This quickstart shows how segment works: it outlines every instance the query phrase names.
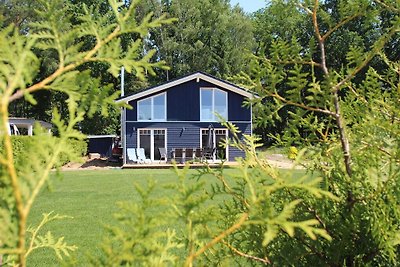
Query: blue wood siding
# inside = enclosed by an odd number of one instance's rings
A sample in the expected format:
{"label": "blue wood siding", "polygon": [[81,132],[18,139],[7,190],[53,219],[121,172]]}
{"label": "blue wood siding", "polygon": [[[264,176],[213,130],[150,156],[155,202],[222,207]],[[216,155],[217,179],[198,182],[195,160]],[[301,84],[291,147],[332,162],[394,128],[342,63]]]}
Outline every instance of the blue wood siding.
{"label": "blue wood siding", "polygon": [[167,92],[167,121],[199,121],[200,115],[200,94],[199,89],[201,86],[205,86],[203,81],[198,83],[194,80],[189,82],[184,83],[169,89]]}
{"label": "blue wood siding", "polygon": [[[249,108],[243,106],[244,97],[231,91],[228,91],[208,82],[201,80],[197,83],[196,79],[188,82],[177,85],[166,90],[167,94],[167,121],[200,121],[200,88],[207,87],[218,88],[228,93],[228,121],[245,121],[249,122],[251,119],[251,112]],[[126,117],[126,121],[137,121],[137,101],[153,96],[149,95],[141,99],[133,100],[129,102],[133,109],[129,110],[127,108]],[[155,93],[160,95],[161,92]]]}
{"label": "blue wood siding", "polygon": [[125,136],[126,148],[136,148],[137,146],[137,132],[136,127],[137,129],[137,123],[134,123],[128,122],[127,121],[125,130],[126,134]]}
{"label": "blue wood siding", "polygon": [[[203,122],[197,122],[193,123],[187,122],[126,122],[126,148],[137,148],[137,134],[139,129],[156,129],[167,129],[167,150],[168,152],[175,148],[195,148],[200,147],[200,128],[207,128],[211,123]],[[236,148],[229,147],[229,161],[234,161],[235,157],[244,157],[244,152]],[[251,134],[251,123],[237,123],[235,124],[244,134]],[[218,123],[212,123],[215,128],[224,128]]]}
{"label": "blue wood siding", "polygon": [[135,99],[134,101],[130,101],[129,104],[130,105],[132,106],[132,109],[126,109],[126,120],[131,121],[137,121],[137,102]]}
{"label": "blue wood siding", "polygon": [[228,92],[228,120],[231,121],[251,121],[251,112],[250,108],[242,106],[245,99],[246,98],[241,95],[237,94],[233,92]]}

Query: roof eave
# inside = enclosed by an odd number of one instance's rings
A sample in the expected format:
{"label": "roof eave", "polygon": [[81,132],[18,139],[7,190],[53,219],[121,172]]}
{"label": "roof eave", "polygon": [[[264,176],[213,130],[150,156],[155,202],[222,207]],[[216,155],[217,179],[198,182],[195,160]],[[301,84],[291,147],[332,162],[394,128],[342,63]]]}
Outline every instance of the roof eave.
{"label": "roof eave", "polygon": [[130,101],[144,97],[148,95],[155,94],[162,91],[177,85],[196,79],[198,80],[201,79],[216,85],[220,87],[234,92],[249,98],[252,99],[257,96],[249,92],[244,89],[227,83],[212,77],[204,74],[200,72],[195,73],[168,83],[163,84],[142,92],[121,98],[121,99],[116,100],[116,103],[127,103]]}

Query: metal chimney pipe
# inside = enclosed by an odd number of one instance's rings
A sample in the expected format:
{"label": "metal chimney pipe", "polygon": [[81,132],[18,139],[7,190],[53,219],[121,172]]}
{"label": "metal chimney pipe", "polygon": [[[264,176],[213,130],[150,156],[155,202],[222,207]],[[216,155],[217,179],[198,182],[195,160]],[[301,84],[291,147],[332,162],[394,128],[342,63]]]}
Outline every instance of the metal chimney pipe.
{"label": "metal chimney pipe", "polygon": [[124,95],[124,74],[125,70],[123,66],[121,69],[121,97],[125,96]]}

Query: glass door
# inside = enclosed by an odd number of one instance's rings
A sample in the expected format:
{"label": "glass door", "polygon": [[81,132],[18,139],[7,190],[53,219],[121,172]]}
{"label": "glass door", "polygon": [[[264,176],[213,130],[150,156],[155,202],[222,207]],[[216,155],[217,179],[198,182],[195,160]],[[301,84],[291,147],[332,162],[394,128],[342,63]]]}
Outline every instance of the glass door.
{"label": "glass door", "polygon": [[[206,148],[211,144],[214,149],[215,147],[214,160],[226,160],[227,158],[227,148],[224,147],[224,140],[227,140],[228,136],[228,132],[227,129],[211,129],[211,133],[210,134],[210,129],[201,129],[201,146],[203,149]],[[211,136],[211,141],[210,139]]]}
{"label": "glass door", "polygon": [[139,139],[138,148],[144,148],[145,152],[145,155],[147,159],[151,159],[151,130],[144,129],[140,129],[139,132]]}
{"label": "glass door", "polygon": [[145,152],[146,158],[153,160],[151,161],[156,161],[160,160],[161,157],[159,152],[159,148],[166,148],[166,129],[139,129],[138,140],[138,148],[144,148]]}
{"label": "glass door", "polygon": [[217,160],[226,160],[227,158],[226,147],[225,149],[224,145],[227,139],[227,130],[225,129],[215,129],[214,131],[214,135],[216,147],[216,151],[215,156]]}
{"label": "glass door", "polygon": [[158,162],[161,158],[160,151],[159,153],[159,148],[166,148],[166,141],[165,134],[166,130],[153,130],[153,152],[153,160],[158,160]]}

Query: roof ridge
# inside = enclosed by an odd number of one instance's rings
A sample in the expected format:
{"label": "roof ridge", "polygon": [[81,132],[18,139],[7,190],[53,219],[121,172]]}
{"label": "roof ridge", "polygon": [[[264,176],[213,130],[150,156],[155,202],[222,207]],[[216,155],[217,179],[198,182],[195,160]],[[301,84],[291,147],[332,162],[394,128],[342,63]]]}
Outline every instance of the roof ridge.
{"label": "roof ridge", "polygon": [[183,76],[157,85],[148,87],[144,89],[125,96],[120,97],[115,100],[117,103],[122,102],[126,102],[152,94],[162,91],[174,86],[191,80],[197,78],[211,83],[221,87],[227,90],[233,91],[237,93],[245,96],[250,98],[255,94],[248,90],[230,82],[222,79],[201,71],[197,71]]}

